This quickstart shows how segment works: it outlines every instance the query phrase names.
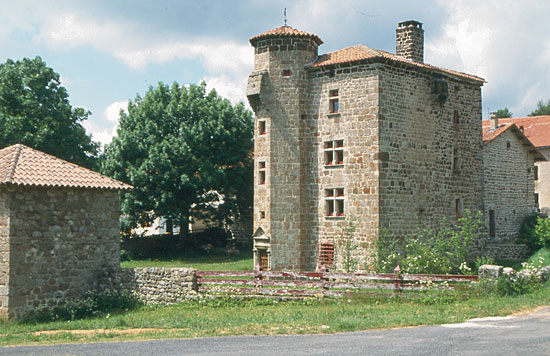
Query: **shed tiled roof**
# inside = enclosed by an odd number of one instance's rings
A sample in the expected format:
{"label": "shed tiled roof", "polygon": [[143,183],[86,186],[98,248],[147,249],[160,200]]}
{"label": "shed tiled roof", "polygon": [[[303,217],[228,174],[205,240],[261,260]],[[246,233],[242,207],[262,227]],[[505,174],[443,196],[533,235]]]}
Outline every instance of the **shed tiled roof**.
{"label": "shed tiled roof", "polygon": [[123,183],[72,163],[33,149],[21,144],[17,144],[0,150],[0,184],[11,184],[31,186],[71,187],[105,189],[132,189],[132,186]]}
{"label": "shed tiled roof", "polygon": [[289,26],[282,26],[272,30],[268,31],[264,33],[251,37],[249,40],[252,44],[258,40],[266,38],[281,37],[308,37],[312,39],[319,45],[323,43],[319,36],[299,30]]}
{"label": "shed tiled roof", "polygon": [[423,63],[415,62],[394,54],[380,50],[373,49],[361,44],[355,46],[349,47],[333,52],[319,56],[317,60],[309,68],[320,68],[326,66],[352,64],[375,59],[383,59],[396,62],[397,63],[403,63],[422,68],[446,73],[476,81],[485,82],[484,79],[476,76],[439,67]]}
{"label": "shed tiled roof", "polygon": [[495,129],[491,130],[489,125],[485,125],[482,127],[483,137],[483,143],[486,145],[490,143],[505,132],[509,130],[513,132],[523,144],[529,152],[533,154],[535,161],[545,161],[546,159],[524,133],[513,123],[498,124],[500,125]]}
{"label": "shed tiled roof", "polygon": [[[498,118],[498,123],[505,124],[513,123],[521,129],[523,129],[524,134],[532,143],[536,148],[546,148],[550,147],[550,115],[545,115],[541,116],[537,116],[514,118]],[[490,126],[490,120],[483,120],[482,124],[484,128]]]}

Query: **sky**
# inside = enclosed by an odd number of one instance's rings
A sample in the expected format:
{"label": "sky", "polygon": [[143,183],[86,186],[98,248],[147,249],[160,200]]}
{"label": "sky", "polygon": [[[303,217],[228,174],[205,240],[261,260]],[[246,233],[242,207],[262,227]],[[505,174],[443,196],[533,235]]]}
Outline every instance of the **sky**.
{"label": "sky", "polygon": [[488,81],[482,88],[484,119],[492,111],[506,107],[517,117],[525,116],[535,109],[537,101],[550,99],[550,1],[544,0],[385,0],[115,0],[20,0],[16,1],[0,0],[0,62],[39,56],[60,75],[62,85],[68,89],[71,105],[91,110],[91,116],[83,124],[94,140],[107,145],[115,134],[120,109],[159,82],[184,84],[205,81],[208,87],[232,102],[245,101],[246,79],[253,69],[253,51],[248,38],[283,25],[286,7],[288,25],[319,36],[325,42],[319,49],[319,55],[358,44],[395,53],[395,32],[398,22],[412,20],[422,22],[424,30],[424,62],[479,76]]}

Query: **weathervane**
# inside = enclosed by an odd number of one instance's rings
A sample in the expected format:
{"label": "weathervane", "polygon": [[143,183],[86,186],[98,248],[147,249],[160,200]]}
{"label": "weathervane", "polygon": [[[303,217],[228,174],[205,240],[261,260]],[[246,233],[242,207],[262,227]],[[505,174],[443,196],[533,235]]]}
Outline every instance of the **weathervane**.
{"label": "weathervane", "polygon": [[287,21],[286,6],[284,9],[284,25],[287,26]]}

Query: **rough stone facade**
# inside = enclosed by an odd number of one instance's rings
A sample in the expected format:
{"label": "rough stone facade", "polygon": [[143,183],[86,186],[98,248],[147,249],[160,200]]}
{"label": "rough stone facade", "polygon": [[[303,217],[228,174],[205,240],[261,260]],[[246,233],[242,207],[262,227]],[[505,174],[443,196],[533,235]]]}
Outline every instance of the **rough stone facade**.
{"label": "rough stone facade", "polygon": [[[513,243],[518,236],[521,224],[524,219],[538,210],[535,201],[534,180],[535,154],[532,152],[534,148],[515,126],[502,126],[497,130],[505,130],[493,139],[484,143],[483,155],[484,165],[484,198],[486,219],[486,226],[490,242]],[[486,135],[492,133],[488,131]]]}
{"label": "rough stone facade", "polygon": [[36,308],[61,304],[67,299],[78,297],[97,285],[98,278],[104,270],[118,270],[120,265],[119,244],[119,214],[118,191],[110,190],[16,186],[0,186],[0,315],[17,318]]}
{"label": "rough stone facade", "polygon": [[197,285],[196,270],[185,268],[134,268],[132,269],[121,269],[118,272],[118,286],[123,290],[134,292],[141,300],[144,304],[167,304],[181,302],[188,296],[197,291]]}
{"label": "rough stone facade", "polygon": [[[255,51],[255,68],[249,79],[247,93],[251,105],[256,114],[255,139],[254,225],[255,263],[258,268],[312,270],[327,267],[342,268],[342,251],[338,247],[343,225],[352,221],[356,224],[354,237],[357,248],[354,252],[360,261],[359,269],[368,269],[374,252],[373,246],[382,228],[398,236],[419,223],[426,225],[435,224],[445,217],[453,221],[464,209],[483,210],[482,191],[481,128],[481,79],[424,65],[416,50],[408,51],[405,58],[359,46],[317,57],[317,46],[323,42],[316,36],[285,26],[250,39]],[[410,36],[398,39],[398,46],[405,46],[408,42],[423,43]],[[416,32],[424,31],[415,23]]]}

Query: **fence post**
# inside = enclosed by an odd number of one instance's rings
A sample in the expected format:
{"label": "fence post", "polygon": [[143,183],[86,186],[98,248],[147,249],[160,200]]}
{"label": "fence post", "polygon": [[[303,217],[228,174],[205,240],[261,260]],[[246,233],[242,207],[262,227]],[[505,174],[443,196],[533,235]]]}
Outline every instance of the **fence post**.
{"label": "fence post", "polygon": [[402,292],[403,284],[403,279],[400,273],[400,267],[401,266],[397,265],[394,270],[394,295],[397,297],[401,296]]}

